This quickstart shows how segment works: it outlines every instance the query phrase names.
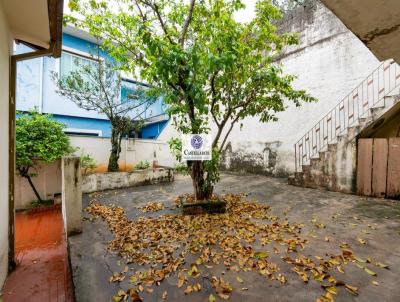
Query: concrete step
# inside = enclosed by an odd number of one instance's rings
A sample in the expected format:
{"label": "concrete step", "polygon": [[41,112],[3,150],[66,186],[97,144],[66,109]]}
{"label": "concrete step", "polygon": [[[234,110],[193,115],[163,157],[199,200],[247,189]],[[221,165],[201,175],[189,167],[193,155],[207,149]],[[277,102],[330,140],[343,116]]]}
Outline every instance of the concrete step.
{"label": "concrete step", "polygon": [[303,186],[304,184],[303,176],[303,172],[295,172],[295,174],[290,176],[289,176],[288,180],[288,184],[290,185],[299,186]]}
{"label": "concrete step", "polygon": [[310,166],[312,166],[322,161],[321,160],[318,156],[318,158],[311,158],[310,162]]}

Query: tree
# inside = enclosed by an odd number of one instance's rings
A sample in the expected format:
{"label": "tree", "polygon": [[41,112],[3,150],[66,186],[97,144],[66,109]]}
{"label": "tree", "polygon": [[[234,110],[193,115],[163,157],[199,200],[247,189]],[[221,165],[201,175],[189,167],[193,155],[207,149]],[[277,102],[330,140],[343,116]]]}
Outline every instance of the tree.
{"label": "tree", "polygon": [[[296,35],[287,33],[278,34],[274,23],[282,17],[281,11],[268,0],[259,0],[256,5],[256,17],[245,23],[236,22],[234,13],[243,8],[244,4],[239,0],[192,0],[188,1],[174,0],[135,0],[129,1],[119,0],[113,1],[113,9],[106,1],[80,1],[74,0],[69,2],[72,11],[80,14],[82,18],[69,17],[69,21],[102,39],[104,48],[128,71],[139,71],[142,77],[153,85],[152,93],[159,94],[164,93],[169,112],[173,118],[175,126],[180,133],[205,133],[214,132],[212,161],[191,161],[187,163],[193,183],[195,195],[198,200],[208,199],[213,192],[214,185],[219,179],[219,156],[233,127],[248,117],[258,116],[261,122],[276,121],[276,112],[284,111],[289,101],[296,105],[315,100],[304,91],[291,88],[295,76],[283,74],[281,67],[274,60],[284,46],[297,43]],[[180,142],[176,140],[171,145],[179,148]]]}
{"label": "tree", "polygon": [[57,86],[57,93],[67,98],[85,110],[95,111],[106,116],[109,120],[111,124],[111,149],[108,166],[108,172],[117,172],[119,168],[118,162],[121,150],[121,142],[123,137],[127,135],[132,130],[138,130],[141,124],[140,120],[142,115],[154,101],[154,98],[146,96],[145,88],[141,86],[127,94],[123,99],[121,96],[121,85],[122,79],[118,70],[118,66],[110,60],[102,60],[97,56],[94,63],[85,64],[75,60],[76,70],[68,74],[63,76],[53,73],[53,79]]}
{"label": "tree", "polygon": [[50,115],[40,114],[36,110],[29,113],[18,113],[18,117],[16,120],[16,168],[19,175],[27,179],[39,202],[43,201],[33,183],[31,177],[36,176],[31,170],[35,169],[40,162],[52,163],[64,156],[68,155],[74,151],[70,144],[69,139],[63,131],[64,125],[52,119]]}

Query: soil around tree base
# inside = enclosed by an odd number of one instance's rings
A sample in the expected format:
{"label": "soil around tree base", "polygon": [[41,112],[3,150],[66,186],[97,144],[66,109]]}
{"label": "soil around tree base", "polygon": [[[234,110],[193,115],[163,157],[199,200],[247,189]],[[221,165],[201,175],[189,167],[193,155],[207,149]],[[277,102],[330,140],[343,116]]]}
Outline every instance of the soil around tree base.
{"label": "soil around tree base", "polygon": [[216,200],[206,201],[208,200],[204,201],[201,201],[189,203],[185,202],[182,203],[182,211],[184,215],[188,215],[209,214],[214,214],[219,213],[217,214],[225,213],[226,211],[226,202],[222,200],[214,201]]}

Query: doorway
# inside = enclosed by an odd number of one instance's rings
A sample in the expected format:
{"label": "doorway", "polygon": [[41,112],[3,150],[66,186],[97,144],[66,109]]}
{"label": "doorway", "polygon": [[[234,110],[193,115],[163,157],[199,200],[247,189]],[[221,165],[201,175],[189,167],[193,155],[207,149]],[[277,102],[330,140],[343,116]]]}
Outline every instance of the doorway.
{"label": "doorway", "polygon": [[364,138],[358,140],[357,176],[357,193],[360,195],[393,199],[400,199],[400,138],[392,137],[394,138]]}

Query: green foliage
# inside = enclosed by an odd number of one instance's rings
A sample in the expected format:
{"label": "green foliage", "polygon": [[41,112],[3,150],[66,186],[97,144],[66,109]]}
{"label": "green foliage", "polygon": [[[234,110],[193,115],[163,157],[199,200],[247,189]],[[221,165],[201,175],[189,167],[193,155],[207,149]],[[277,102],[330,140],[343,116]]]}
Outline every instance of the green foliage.
{"label": "green foliage", "polygon": [[135,169],[140,170],[148,169],[150,167],[150,163],[149,162],[145,160],[146,161],[141,161],[137,164],[135,165]]}
{"label": "green foliage", "polygon": [[170,150],[176,158],[179,163],[182,159],[182,143],[181,139],[177,138],[171,138],[168,142]]}
{"label": "green foliage", "polygon": [[64,125],[52,119],[50,115],[40,114],[36,111],[32,111],[29,113],[17,113],[16,126],[16,168],[20,176],[25,177],[28,181],[38,200],[42,202],[39,194],[33,184],[31,177],[37,175],[29,171],[41,162],[47,163],[51,163],[59,159],[64,156],[71,154],[75,150],[71,147],[68,136],[63,131]]}
{"label": "green foliage", "polygon": [[52,200],[33,200],[35,201],[31,201],[30,206],[32,208],[38,208],[44,206],[50,206],[54,204],[54,201]]}
{"label": "green foliage", "polygon": [[29,113],[17,113],[18,117],[16,120],[16,164],[17,170],[23,174],[23,171],[36,165],[39,161],[47,163],[51,163],[73,152],[75,150],[70,146],[69,137],[62,131],[66,126],[52,119],[50,115],[40,114],[36,111],[32,111]]}
{"label": "green foliage", "polygon": [[80,157],[81,165],[81,166],[83,170],[83,174],[86,175],[93,172],[97,165],[95,160],[90,154],[86,154],[82,153]]}
{"label": "green foliage", "polygon": [[[302,102],[310,102],[315,100],[303,90],[297,90],[292,87],[295,76],[284,74],[280,65],[275,62],[284,47],[297,43],[297,35],[290,33],[278,33],[275,24],[282,16],[282,11],[269,0],[258,0],[256,6],[256,17],[245,23],[236,22],[234,14],[245,6],[242,0],[219,0],[199,1],[163,0],[151,1],[147,0],[85,1],[73,0],[69,2],[71,10],[84,17],[77,19],[70,16],[68,20],[78,26],[87,29],[90,33],[103,41],[102,47],[108,51],[121,65],[124,70],[133,73],[138,74],[152,86],[151,95],[159,95],[163,94],[175,126],[180,133],[210,133],[212,124],[217,128],[213,142],[213,161],[199,164],[188,161],[188,166],[195,184],[205,188],[208,195],[212,190],[212,186],[219,179],[218,168],[219,154],[223,149],[234,126],[241,123],[246,117],[258,117],[262,123],[278,120],[276,113],[284,111],[289,104],[300,106]],[[179,141],[172,141],[171,146],[179,161]]]}
{"label": "green foliage", "polygon": [[179,163],[174,166],[174,170],[178,173],[185,175],[187,175],[189,173],[188,168],[186,163]]}

